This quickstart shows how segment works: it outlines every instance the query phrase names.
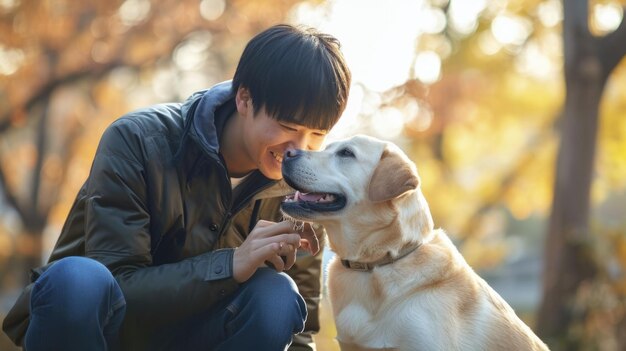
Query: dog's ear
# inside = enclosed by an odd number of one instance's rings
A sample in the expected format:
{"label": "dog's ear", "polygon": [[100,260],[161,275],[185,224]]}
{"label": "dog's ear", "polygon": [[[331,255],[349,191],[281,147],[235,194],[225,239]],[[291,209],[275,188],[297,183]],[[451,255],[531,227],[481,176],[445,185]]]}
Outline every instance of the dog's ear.
{"label": "dog's ear", "polygon": [[416,189],[419,184],[419,178],[414,169],[398,152],[393,151],[385,147],[378,165],[374,171],[369,184],[368,191],[369,199],[374,202],[383,202],[397,197],[409,191]]}

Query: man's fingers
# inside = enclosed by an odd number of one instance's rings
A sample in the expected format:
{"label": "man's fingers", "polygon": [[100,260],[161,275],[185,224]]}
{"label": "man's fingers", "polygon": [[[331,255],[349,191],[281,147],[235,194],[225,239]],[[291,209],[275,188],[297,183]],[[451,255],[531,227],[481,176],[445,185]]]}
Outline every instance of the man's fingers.
{"label": "man's fingers", "polygon": [[285,263],[281,257],[277,255],[273,255],[267,259],[266,262],[267,263],[271,264],[272,268],[273,268],[277,271],[280,272],[284,271],[285,267]]}
{"label": "man's fingers", "polygon": [[[274,236],[278,234],[289,233],[293,232],[293,225],[291,222],[287,221],[276,223],[268,222],[271,224],[263,223],[259,226],[261,222],[260,220],[252,231],[255,232],[255,236],[259,238],[264,238]],[[262,222],[267,222],[266,220]]]}
{"label": "man's fingers", "polygon": [[[256,247],[263,247],[269,245],[273,243],[280,243],[293,245],[294,249],[300,247],[300,238],[299,234],[291,233],[287,234],[282,234],[266,238],[258,239],[254,242]],[[275,252],[278,253],[280,252]]]}
{"label": "man's fingers", "polygon": [[276,224],[276,222],[269,221],[265,220],[260,220],[256,223],[255,228],[262,228],[270,226],[274,224]]}

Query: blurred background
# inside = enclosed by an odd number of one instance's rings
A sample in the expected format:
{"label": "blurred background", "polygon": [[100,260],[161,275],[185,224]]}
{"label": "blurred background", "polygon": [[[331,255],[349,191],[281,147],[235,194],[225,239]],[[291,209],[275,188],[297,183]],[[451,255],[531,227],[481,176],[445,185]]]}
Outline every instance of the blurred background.
{"label": "blurred background", "polygon": [[[554,350],[626,350],[626,210],[626,62],[626,24],[623,18],[626,1],[490,0],[335,0],[323,1],[169,0],[81,1],[59,0],[0,0],[0,318],[6,313],[25,284],[28,269],[39,265],[48,257],[75,196],[87,176],[100,135],[109,123],[132,109],[159,102],[182,101],[193,92],[231,78],[244,46],[253,35],[278,22],[315,26],[338,37],[354,76],[348,108],[328,141],[362,132],[398,143],[416,163],[437,227],[445,228],[467,260]],[[322,330],[317,337],[319,350],[337,350],[333,321],[325,298]],[[14,350],[5,335],[1,334],[0,350]]]}

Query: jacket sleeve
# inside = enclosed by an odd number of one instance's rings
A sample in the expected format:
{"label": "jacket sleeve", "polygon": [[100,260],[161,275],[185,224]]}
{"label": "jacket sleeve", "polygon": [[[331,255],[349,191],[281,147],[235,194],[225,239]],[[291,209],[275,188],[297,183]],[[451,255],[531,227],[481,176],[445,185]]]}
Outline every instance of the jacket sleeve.
{"label": "jacket sleeve", "polygon": [[105,131],[96,154],[88,183],[85,206],[85,256],[98,260],[110,269],[123,291],[127,304],[124,328],[144,329],[178,321],[212,305],[235,290],[238,285],[232,277],[232,267],[233,249],[224,249],[206,253],[174,263],[152,266],[150,225],[150,214],[146,205],[147,201],[145,159],[150,156],[136,124],[128,119],[116,122]]}

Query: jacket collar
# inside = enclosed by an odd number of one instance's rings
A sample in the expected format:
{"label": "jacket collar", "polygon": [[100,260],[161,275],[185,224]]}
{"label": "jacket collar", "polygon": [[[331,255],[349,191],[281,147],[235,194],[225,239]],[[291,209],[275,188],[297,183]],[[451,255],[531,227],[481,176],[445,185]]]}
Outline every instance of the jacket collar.
{"label": "jacket collar", "polygon": [[216,85],[209,89],[198,92],[189,99],[194,104],[193,108],[189,107],[186,111],[187,117],[186,124],[189,124],[189,135],[207,153],[215,155],[219,153],[219,137],[223,130],[226,121],[235,111],[234,95],[231,88],[232,86],[231,81],[226,81]]}

